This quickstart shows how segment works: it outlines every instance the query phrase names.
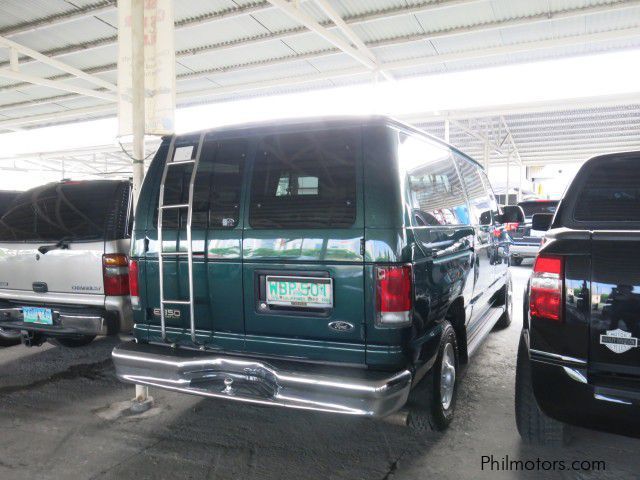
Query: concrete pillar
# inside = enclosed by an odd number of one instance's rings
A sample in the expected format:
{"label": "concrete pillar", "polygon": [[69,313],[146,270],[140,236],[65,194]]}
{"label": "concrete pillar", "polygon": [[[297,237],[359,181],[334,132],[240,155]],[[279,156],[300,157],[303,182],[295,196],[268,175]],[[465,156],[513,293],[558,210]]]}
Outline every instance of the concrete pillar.
{"label": "concrete pillar", "polygon": [[132,33],[132,121],[133,143],[133,182],[134,208],[137,202],[144,177],[144,162],[145,150],[144,146],[145,124],[145,101],[144,90],[145,86],[144,77],[145,73],[144,56],[144,0],[132,0],[132,13],[131,17]]}

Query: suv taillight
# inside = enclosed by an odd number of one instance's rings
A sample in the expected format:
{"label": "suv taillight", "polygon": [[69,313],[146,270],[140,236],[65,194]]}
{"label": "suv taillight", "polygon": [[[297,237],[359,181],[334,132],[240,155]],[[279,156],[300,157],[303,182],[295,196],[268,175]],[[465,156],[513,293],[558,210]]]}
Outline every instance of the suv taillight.
{"label": "suv taillight", "polygon": [[118,296],[129,295],[129,282],[128,259],[126,255],[120,254],[105,254],[103,257],[103,278],[105,295],[112,296]]}
{"label": "suv taillight", "polygon": [[412,270],[411,266],[404,265],[402,266],[388,266],[376,268],[376,297],[377,309],[376,324],[381,327],[403,327],[411,324],[412,296]]}
{"label": "suv taillight", "polygon": [[536,258],[530,284],[530,313],[532,318],[542,318],[557,321],[562,320],[563,302],[564,266],[564,257],[547,255],[541,254]]}

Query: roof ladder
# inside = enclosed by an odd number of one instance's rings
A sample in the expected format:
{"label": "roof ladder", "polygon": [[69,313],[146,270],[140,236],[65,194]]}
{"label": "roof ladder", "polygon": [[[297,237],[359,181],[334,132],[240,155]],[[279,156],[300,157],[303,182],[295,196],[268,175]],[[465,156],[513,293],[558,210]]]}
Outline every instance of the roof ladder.
{"label": "roof ladder", "polygon": [[[172,137],[161,180],[158,210],[158,222],[157,226],[159,247],[159,263],[160,311],[162,340],[167,342],[165,305],[181,305],[189,307],[191,340],[195,344],[199,344],[196,337],[195,322],[195,314],[193,260],[192,228],[194,185],[201,155],[204,137],[204,133],[200,136],[195,159],[174,161],[176,135]],[[178,259],[183,256],[187,256],[188,266],[188,300],[174,299],[165,299],[164,284],[164,259],[168,257]],[[187,210],[187,224],[186,228],[187,242],[187,251],[164,252],[163,223],[163,213],[167,210]],[[192,165],[192,170],[190,178],[187,203],[173,204],[165,204],[164,199],[166,178],[170,169],[184,168]]]}

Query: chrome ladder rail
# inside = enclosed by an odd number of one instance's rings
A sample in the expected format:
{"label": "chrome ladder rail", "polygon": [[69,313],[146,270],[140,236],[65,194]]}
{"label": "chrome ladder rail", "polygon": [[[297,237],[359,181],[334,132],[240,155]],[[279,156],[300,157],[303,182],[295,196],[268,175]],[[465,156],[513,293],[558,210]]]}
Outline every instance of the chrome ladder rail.
{"label": "chrome ladder rail", "polygon": [[[204,132],[199,139],[195,159],[174,162],[175,146],[176,135],[172,137],[161,181],[158,208],[158,235],[159,249],[158,253],[159,267],[160,303],[161,330],[162,340],[167,343],[165,309],[165,305],[188,305],[190,317],[190,331],[192,342],[198,345],[195,328],[195,309],[193,271],[192,219],[193,215],[193,197],[195,181],[204,141]],[[188,267],[189,300],[166,299],[164,293],[164,257],[178,257],[187,255]],[[187,209],[187,252],[163,252],[164,245],[162,231],[163,211],[169,209]],[[188,200],[187,204],[164,204],[164,193],[167,174],[171,167],[184,165],[193,164],[189,185]]]}

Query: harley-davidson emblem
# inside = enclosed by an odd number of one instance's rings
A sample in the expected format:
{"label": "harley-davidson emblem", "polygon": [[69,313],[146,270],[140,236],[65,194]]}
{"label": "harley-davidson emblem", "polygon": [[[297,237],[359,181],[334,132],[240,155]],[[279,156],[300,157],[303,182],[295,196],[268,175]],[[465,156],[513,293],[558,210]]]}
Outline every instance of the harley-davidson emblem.
{"label": "harley-davidson emblem", "polygon": [[638,346],[638,338],[632,336],[631,332],[627,332],[620,329],[615,329],[600,335],[600,343],[608,348],[615,353],[620,354]]}
{"label": "harley-davidson emblem", "polygon": [[354,325],[344,321],[335,321],[328,324],[329,328],[339,332],[346,332],[350,331],[354,329]]}

